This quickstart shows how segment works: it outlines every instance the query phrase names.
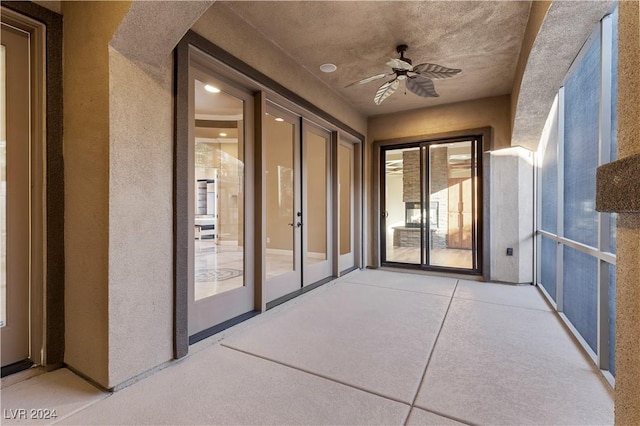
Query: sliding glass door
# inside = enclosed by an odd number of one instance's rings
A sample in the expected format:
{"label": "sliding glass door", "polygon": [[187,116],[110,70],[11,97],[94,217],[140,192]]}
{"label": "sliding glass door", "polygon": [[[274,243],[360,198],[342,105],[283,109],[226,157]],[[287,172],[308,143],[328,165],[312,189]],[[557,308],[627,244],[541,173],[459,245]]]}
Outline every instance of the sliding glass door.
{"label": "sliding glass door", "polygon": [[381,257],[382,263],[389,265],[451,270],[470,273],[480,273],[479,232],[479,166],[478,157],[479,141],[476,137],[461,140],[427,142],[408,145],[383,147],[381,159],[382,192],[381,243],[382,250]]}

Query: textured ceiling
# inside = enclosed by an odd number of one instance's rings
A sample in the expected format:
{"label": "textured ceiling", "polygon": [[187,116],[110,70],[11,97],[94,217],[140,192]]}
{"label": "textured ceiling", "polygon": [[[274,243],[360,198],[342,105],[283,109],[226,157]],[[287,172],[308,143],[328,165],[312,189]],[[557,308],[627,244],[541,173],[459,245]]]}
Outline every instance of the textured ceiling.
{"label": "textured ceiling", "polygon": [[[239,1],[223,3],[349,102],[358,110],[368,116],[376,115],[511,93],[516,65],[530,9],[530,1],[357,1]],[[373,102],[374,93],[385,80],[345,88],[349,83],[391,70],[384,64],[391,58],[398,57],[395,49],[397,44],[409,44],[407,55],[416,64],[427,62],[464,70],[453,79],[435,81],[436,91],[440,94],[440,98],[421,98],[406,90],[403,82],[396,93],[377,106]],[[339,69],[333,73],[325,74],[318,69],[320,65],[327,62],[336,64]]]}

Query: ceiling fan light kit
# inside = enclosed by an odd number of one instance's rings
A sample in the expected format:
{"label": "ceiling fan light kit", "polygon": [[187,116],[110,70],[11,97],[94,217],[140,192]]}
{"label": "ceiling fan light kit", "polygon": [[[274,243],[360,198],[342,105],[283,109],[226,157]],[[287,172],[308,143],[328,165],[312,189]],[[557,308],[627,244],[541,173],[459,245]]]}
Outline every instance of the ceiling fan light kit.
{"label": "ceiling fan light kit", "polygon": [[388,81],[379,87],[374,97],[374,104],[379,105],[397,90],[401,81],[405,81],[406,88],[413,93],[422,97],[438,97],[433,80],[451,78],[461,73],[460,69],[448,68],[440,65],[428,63],[423,63],[413,66],[411,59],[404,57],[404,53],[408,50],[408,46],[404,44],[397,46],[396,50],[400,54],[400,58],[392,58],[385,64],[392,68],[392,72],[378,74],[352,83],[345,87],[364,84],[387,77],[395,76],[392,80]]}

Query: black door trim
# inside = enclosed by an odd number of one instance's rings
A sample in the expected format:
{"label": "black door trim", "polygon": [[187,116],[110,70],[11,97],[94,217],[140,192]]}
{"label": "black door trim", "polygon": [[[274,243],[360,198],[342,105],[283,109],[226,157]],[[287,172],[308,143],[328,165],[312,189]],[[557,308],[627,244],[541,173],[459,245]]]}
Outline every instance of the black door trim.
{"label": "black door trim", "polygon": [[[380,218],[374,218],[374,238],[380,242],[376,255],[380,266],[470,275],[481,275],[486,282],[490,278],[490,221],[490,193],[489,178],[490,174],[488,156],[493,146],[493,131],[491,127],[454,131],[441,134],[412,136],[404,138],[374,141],[374,157],[378,160],[373,169],[379,174],[374,177],[374,192],[377,199],[376,211],[381,213]],[[384,212],[385,202],[384,187],[385,183],[384,154],[386,150],[416,147],[425,143],[465,141],[464,140],[476,139],[478,144],[477,154],[477,177],[479,181],[477,202],[482,203],[482,208],[478,211],[476,235],[477,241],[477,266],[474,270],[444,267],[430,267],[426,268],[421,265],[396,262],[387,262],[383,255],[383,248],[386,243],[386,234],[381,231],[384,223],[382,216]]]}

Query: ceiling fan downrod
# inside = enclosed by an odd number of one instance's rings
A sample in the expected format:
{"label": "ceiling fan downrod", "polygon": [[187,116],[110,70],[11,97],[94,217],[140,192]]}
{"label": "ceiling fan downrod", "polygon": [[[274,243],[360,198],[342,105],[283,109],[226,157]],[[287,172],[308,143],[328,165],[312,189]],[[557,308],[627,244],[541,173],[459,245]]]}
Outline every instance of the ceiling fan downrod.
{"label": "ceiling fan downrod", "polygon": [[400,55],[400,60],[402,60],[409,63],[409,64],[413,64],[412,63],[411,59],[407,58],[404,57],[404,53],[408,50],[408,45],[404,44],[403,44],[396,46],[396,50]]}

